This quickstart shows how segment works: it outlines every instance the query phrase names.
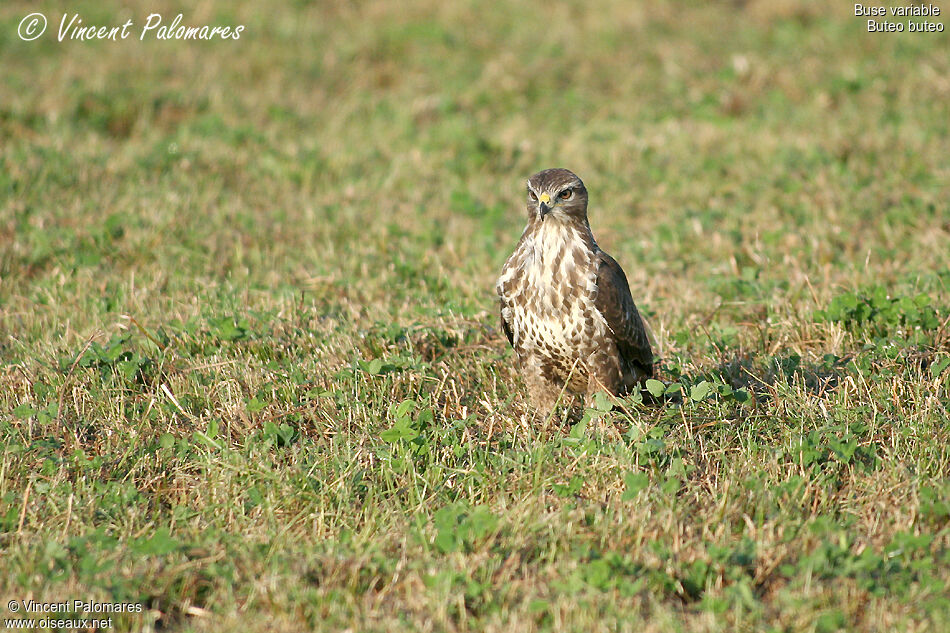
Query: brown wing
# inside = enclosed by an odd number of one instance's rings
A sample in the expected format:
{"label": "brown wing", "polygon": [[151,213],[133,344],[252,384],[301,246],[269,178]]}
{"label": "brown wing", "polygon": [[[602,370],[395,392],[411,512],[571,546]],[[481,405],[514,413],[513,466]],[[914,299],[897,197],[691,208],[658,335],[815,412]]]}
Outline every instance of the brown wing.
{"label": "brown wing", "polygon": [[620,265],[609,255],[601,251],[599,255],[600,260],[598,270],[595,304],[612,332],[621,358],[621,363],[625,374],[632,371],[642,378],[651,377],[653,373],[653,356],[645,328],[632,298],[626,277]]}

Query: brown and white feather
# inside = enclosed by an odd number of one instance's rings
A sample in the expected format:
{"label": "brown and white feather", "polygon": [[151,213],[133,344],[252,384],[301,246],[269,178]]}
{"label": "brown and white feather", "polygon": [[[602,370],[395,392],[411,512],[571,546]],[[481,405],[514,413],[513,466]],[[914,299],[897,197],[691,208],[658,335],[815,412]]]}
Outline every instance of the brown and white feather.
{"label": "brown and white feather", "polygon": [[[529,180],[528,223],[515,250],[506,262],[495,287],[500,299],[502,329],[515,351],[529,390],[530,399],[539,408],[550,408],[564,389],[580,395],[589,395],[602,390],[621,396],[653,373],[652,352],[642,321],[632,298],[626,277],[619,264],[596,244],[587,219],[587,192],[579,178],[568,170],[555,169],[540,172]],[[545,214],[538,199],[545,195],[554,203]],[[558,199],[561,194],[569,190],[570,199]]]}

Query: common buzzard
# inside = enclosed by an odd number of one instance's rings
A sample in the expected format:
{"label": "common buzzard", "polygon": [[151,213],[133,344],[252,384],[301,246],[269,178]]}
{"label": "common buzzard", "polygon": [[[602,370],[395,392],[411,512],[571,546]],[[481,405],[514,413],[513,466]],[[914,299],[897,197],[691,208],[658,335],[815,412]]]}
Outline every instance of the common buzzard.
{"label": "common buzzard", "polygon": [[626,277],[620,265],[595,243],[587,217],[588,193],[581,179],[567,169],[547,169],[532,176],[527,183],[527,203],[528,223],[516,248],[505,264],[496,285],[501,304],[501,326],[515,352],[533,405],[542,410],[551,410],[565,387],[572,393],[589,397],[597,391],[607,391],[615,395],[623,395],[653,374],[653,355],[643,323],[632,298]]}

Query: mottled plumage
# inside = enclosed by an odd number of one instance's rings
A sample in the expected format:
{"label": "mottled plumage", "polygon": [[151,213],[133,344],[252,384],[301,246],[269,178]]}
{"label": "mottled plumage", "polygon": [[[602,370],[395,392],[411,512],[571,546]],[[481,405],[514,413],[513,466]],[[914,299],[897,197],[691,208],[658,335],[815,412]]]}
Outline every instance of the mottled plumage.
{"label": "mottled plumage", "polygon": [[528,223],[516,248],[505,264],[495,287],[500,297],[502,328],[515,351],[533,404],[540,409],[551,409],[565,385],[570,392],[588,396],[602,389],[620,396],[654,373],[652,351],[640,316],[632,299],[626,277],[619,264],[596,244],[587,219],[587,190],[579,177],[565,169],[549,169],[533,175],[528,182]]}

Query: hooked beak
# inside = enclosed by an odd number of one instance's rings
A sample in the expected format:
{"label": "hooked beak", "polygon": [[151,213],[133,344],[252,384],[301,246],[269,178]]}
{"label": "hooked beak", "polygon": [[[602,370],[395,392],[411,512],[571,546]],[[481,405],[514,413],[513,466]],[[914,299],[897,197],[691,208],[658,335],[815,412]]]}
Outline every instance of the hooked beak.
{"label": "hooked beak", "polygon": [[547,193],[543,193],[538,197],[539,203],[538,207],[539,217],[543,220],[545,216],[549,214],[552,208],[549,204],[551,201],[550,197]]}

